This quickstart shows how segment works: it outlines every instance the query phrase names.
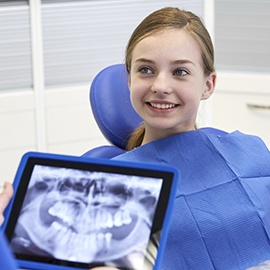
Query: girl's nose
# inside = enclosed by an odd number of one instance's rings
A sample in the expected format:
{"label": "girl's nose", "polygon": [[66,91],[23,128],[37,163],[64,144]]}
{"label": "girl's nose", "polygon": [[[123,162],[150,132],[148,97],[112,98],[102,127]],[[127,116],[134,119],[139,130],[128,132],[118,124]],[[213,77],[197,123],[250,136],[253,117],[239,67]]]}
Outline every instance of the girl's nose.
{"label": "girl's nose", "polygon": [[153,80],[153,85],[152,83],[151,89],[152,93],[157,94],[163,95],[167,95],[171,93],[172,90],[169,83],[170,81],[167,75],[163,73],[158,73]]}

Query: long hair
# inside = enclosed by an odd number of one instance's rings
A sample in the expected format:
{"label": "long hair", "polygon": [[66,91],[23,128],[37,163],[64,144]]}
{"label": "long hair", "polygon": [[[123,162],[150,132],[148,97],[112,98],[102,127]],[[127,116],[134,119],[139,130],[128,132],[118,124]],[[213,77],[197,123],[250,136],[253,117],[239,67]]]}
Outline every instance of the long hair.
{"label": "long hair", "polygon": [[[214,64],[214,49],[211,38],[202,21],[198,16],[191,12],[172,7],[166,7],[156,11],[147,16],[136,28],[132,34],[126,47],[125,62],[126,68],[129,74],[131,68],[132,54],[135,47],[142,39],[165,29],[184,29],[187,33],[191,35],[198,44],[201,50],[201,54],[205,77],[215,71]],[[143,123],[135,131],[131,136],[127,146],[127,150],[130,150],[141,145],[145,132]]]}

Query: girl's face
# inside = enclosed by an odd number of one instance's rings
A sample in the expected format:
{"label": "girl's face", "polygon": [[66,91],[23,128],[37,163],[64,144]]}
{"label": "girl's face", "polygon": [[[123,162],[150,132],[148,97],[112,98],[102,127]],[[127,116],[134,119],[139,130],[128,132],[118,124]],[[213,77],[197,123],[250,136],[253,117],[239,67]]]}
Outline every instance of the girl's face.
{"label": "girl's face", "polygon": [[206,99],[212,94],[215,84],[215,72],[206,77],[204,74],[201,56],[201,51],[196,41],[182,29],[169,29],[154,34],[145,38],[138,43],[133,50],[129,80],[129,84],[132,104],[137,113],[144,119],[145,127],[145,136],[142,144],[158,139],[164,138],[168,136],[187,131],[194,130],[197,111],[199,106],[200,100]]}

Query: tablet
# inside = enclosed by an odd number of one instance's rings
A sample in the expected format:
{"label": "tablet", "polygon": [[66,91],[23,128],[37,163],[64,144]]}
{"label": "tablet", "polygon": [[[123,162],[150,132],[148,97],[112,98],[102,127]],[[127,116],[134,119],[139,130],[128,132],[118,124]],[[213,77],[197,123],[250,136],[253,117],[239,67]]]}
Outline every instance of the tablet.
{"label": "tablet", "polygon": [[176,168],[168,165],[128,162],[116,160],[89,158],[33,152],[29,152],[23,156],[14,180],[14,196],[5,214],[4,232],[18,265],[22,268],[43,270],[54,269],[87,269],[99,266],[112,266],[125,270],[158,270],[164,248],[169,227],[169,223],[180,173]]}

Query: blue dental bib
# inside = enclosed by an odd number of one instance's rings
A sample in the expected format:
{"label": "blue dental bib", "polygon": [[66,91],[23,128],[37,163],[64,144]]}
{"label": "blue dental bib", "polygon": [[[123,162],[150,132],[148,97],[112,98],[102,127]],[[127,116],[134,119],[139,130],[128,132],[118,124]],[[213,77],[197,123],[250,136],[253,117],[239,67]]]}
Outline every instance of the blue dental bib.
{"label": "blue dental bib", "polygon": [[270,152],[262,141],[258,137],[243,134],[237,131],[229,134],[210,134],[203,129],[180,134],[146,144],[115,158],[123,160],[157,163],[166,163],[179,167],[182,176],[179,184],[169,233],[161,270],[209,270],[213,269],[226,270],[239,270],[248,268],[270,259]]}

